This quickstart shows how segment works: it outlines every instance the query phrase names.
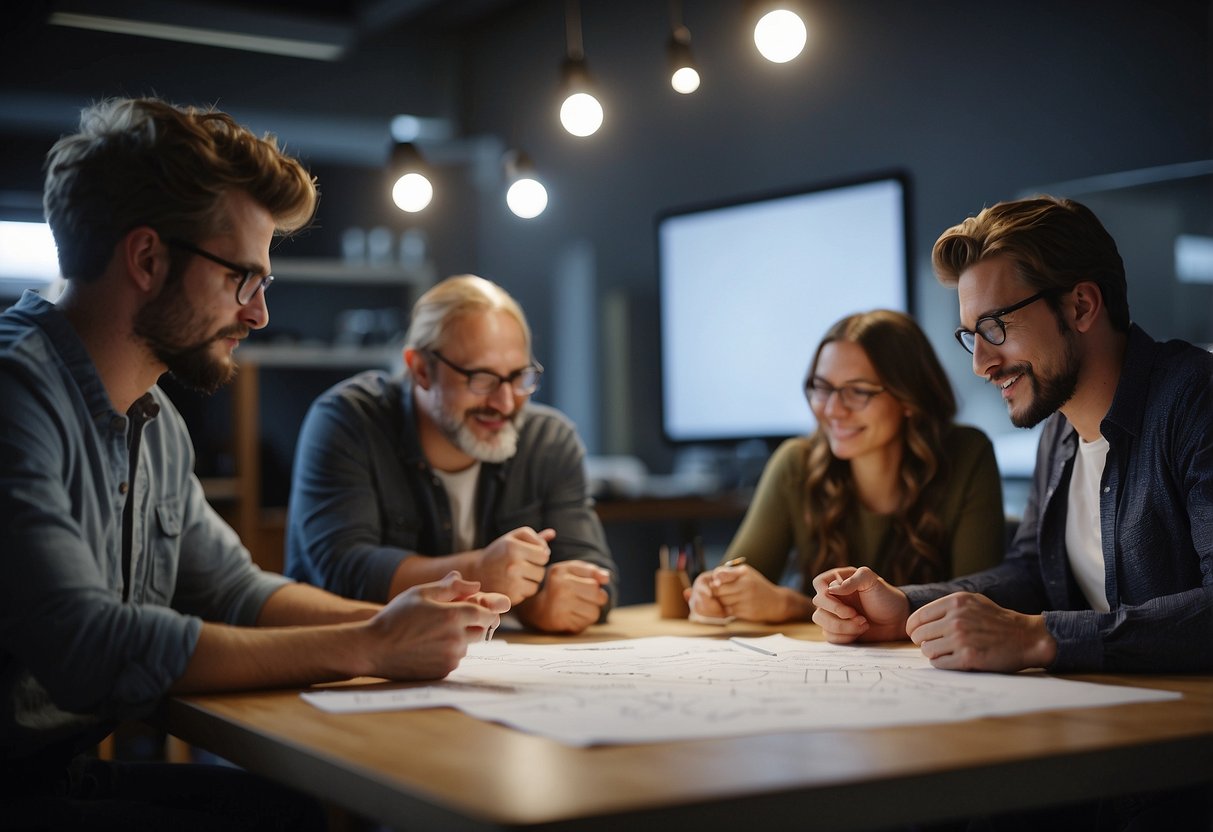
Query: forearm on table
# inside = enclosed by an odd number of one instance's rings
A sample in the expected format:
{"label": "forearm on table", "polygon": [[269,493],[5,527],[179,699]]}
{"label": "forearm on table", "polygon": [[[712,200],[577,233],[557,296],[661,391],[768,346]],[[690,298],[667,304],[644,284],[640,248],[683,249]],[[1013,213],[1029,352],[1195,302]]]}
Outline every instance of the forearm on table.
{"label": "forearm on table", "polygon": [[394,573],[390,586],[389,599],[415,585],[439,580],[452,571],[458,571],[466,580],[480,580],[477,574],[481,550],[471,550],[465,552],[441,556],[429,556],[418,554],[409,555],[402,560]]}
{"label": "forearm on table", "polygon": [[369,672],[369,664],[364,657],[364,624],[357,622],[314,627],[271,627],[243,628],[211,623],[203,624],[197,643],[184,672],[171,686],[172,693],[184,693],[299,685],[350,678]]}
{"label": "forearm on table", "polygon": [[259,612],[256,623],[262,627],[333,624],[370,619],[382,606],[371,602],[348,599],[305,583],[291,583],[280,588],[270,595]]}

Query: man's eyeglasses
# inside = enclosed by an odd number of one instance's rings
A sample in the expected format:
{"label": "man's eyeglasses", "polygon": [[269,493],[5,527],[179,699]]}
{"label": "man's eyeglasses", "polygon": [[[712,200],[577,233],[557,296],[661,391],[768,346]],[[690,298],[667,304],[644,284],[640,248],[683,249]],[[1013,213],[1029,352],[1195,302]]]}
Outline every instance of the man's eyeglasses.
{"label": "man's eyeglasses", "polygon": [[869,388],[850,385],[835,387],[822,379],[814,377],[806,383],[805,393],[811,406],[817,408],[824,408],[828,402],[831,395],[838,393],[841,404],[847,409],[853,411],[857,411],[865,409],[874,397],[887,391],[882,387]]}
{"label": "man's eyeglasses", "polygon": [[167,245],[193,254],[209,260],[228,269],[241,277],[236,289],[236,298],[239,305],[243,306],[250,302],[256,295],[258,291],[267,290],[274,280],[273,275],[260,276],[258,270],[250,269],[245,266],[223,259],[188,242],[174,238],[165,239]]}
{"label": "man's eyeglasses", "polygon": [[968,330],[963,327],[957,328],[954,334],[959,343],[971,354],[975,351],[977,334],[994,347],[1003,344],[1006,339],[1006,325],[1002,317],[1027,306],[1042,298],[1056,293],[1056,290],[1043,290],[1019,302],[1005,308],[999,309],[982,316],[976,321],[975,330]]}
{"label": "man's eyeglasses", "polygon": [[470,370],[454,364],[436,350],[425,350],[430,354],[455,371],[465,376],[469,391],[477,395],[492,395],[502,383],[508,384],[514,393],[521,396],[533,394],[538,388],[544,368],[536,362],[504,376],[487,370]]}

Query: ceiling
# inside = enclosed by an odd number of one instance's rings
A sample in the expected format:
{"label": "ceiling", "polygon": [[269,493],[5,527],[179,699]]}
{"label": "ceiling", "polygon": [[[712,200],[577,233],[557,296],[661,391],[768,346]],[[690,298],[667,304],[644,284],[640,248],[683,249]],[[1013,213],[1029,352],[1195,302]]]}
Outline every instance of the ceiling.
{"label": "ceiling", "polygon": [[6,26],[0,34],[0,136],[7,144],[23,139],[38,142],[73,129],[80,107],[102,96],[157,95],[179,103],[219,105],[256,130],[272,130],[299,154],[318,159],[378,165],[389,147],[388,123],[395,114],[422,116],[425,129],[447,134],[457,109],[457,43],[463,30],[481,24],[518,0],[267,0],[263,2],[106,0],[10,0],[5,6]]}

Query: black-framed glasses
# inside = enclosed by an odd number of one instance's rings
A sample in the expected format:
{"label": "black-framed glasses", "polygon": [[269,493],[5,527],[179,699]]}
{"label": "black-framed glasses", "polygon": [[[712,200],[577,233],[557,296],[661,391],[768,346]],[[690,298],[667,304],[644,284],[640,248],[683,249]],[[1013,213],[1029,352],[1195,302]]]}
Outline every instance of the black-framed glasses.
{"label": "black-framed glasses", "polygon": [[811,406],[815,407],[824,408],[828,402],[831,395],[838,393],[841,404],[848,410],[857,411],[865,409],[874,397],[887,391],[885,387],[862,387],[854,385],[843,385],[836,387],[830,384],[823,379],[815,377],[808,380],[805,389],[805,393]]}
{"label": "black-framed glasses", "polygon": [[256,296],[257,292],[267,290],[274,280],[273,275],[259,276],[258,270],[250,269],[245,266],[231,262],[200,248],[193,244],[176,238],[169,238],[165,240],[167,245],[207,259],[230,270],[241,277],[236,289],[236,297],[238,304],[242,306],[248,303]]}
{"label": "black-framed glasses", "polygon": [[433,356],[461,375],[465,376],[469,391],[477,395],[492,395],[502,383],[508,384],[514,393],[521,396],[532,394],[538,389],[543,370],[538,361],[504,376],[487,370],[479,369],[470,370],[456,365],[436,350],[426,350],[427,353]]}
{"label": "black-framed glasses", "polygon": [[954,335],[963,348],[971,354],[975,351],[977,334],[991,345],[998,346],[1006,341],[1006,325],[1002,317],[1027,306],[1045,297],[1055,294],[1057,290],[1050,289],[1041,291],[1013,305],[993,311],[977,319],[974,330],[969,330],[963,327],[956,328]]}

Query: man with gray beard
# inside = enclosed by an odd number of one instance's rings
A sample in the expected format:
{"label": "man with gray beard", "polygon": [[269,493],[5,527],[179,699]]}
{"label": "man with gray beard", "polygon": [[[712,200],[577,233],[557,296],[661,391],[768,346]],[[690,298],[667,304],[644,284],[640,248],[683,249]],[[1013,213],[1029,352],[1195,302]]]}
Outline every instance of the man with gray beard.
{"label": "man with gray beard", "polygon": [[453,570],[509,597],[521,623],[541,631],[575,633],[605,618],[615,596],[616,570],[588,496],[582,445],[568,419],[552,408],[530,402],[544,370],[532,356],[530,330],[520,306],[502,287],[474,275],[451,276],[426,292],[415,304],[404,350],[405,372],[395,377],[379,370],[363,373],[322,394],[304,419],[296,451],[287,536],[286,572],[292,576],[349,597],[380,601]]}

